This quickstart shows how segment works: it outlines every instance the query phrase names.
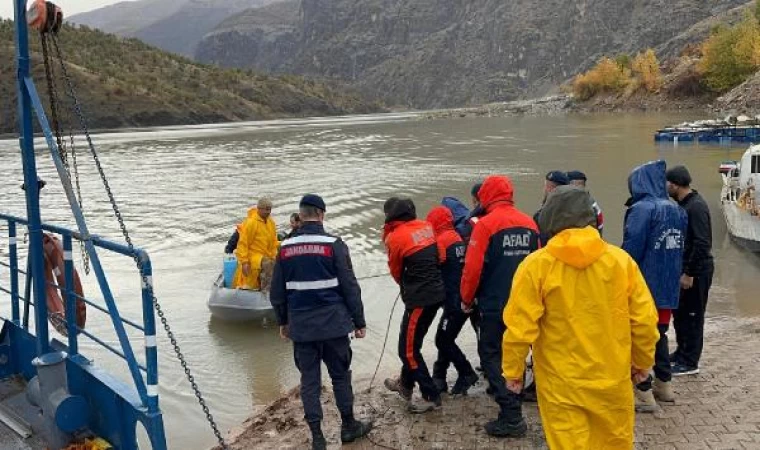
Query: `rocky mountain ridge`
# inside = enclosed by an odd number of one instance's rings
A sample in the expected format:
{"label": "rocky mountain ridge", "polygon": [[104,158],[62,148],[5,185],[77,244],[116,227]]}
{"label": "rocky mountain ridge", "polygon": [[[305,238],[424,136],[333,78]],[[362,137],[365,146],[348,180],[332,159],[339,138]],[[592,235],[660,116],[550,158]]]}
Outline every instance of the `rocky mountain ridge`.
{"label": "rocky mountain ridge", "polygon": [[537,96],[553,92],[575,74],[588,68],[604,54],[631,53],[649,47],[662,47],[687,32],[696,24],[745,4],[747,0],[545,0],[472,0],[465,2],[454,0],[289,0],[282,3],[246,11],[221,23],[200,42],[194,55],[200,61],[230,67],[247,67],[272,73],[292,73],[345,80],[361,91],[382,97],[387,104],[418,108],[430,108],[469,105]]}
{"label": "rocky mountain ridge", "polygon": [[185,56],[192,57],[200,40],[223,20],[249,8],[259,7],[278,0],[140,0],[132,2],[122,2],[73,16],[67,20],[72,23],[80,24],[125,37],[134,37],[158,48]]}

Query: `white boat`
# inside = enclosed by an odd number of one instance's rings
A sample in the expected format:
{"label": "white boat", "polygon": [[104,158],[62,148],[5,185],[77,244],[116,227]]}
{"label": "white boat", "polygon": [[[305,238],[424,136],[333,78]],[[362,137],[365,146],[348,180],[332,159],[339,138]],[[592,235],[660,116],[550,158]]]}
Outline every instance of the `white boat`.
{"label": "white boat", "polygon": [[721,204],[724,217],[731,237],[740,245],[753,252],[760,252],[760,197],[757,189],[760,185],[760,145],[756,145],[749,148],[735,168],[728,170],[727,173],[722,173],[723,185],[721,196]]}
{"label": "white boat", "polygon": [[238,322],[260,320],[275,320],[274,311],[270,302],[268,292],[252,290],[234,289],[224,287],[224,279],[221,273],[213,285],[207,305],[213,317],[221,320]]}

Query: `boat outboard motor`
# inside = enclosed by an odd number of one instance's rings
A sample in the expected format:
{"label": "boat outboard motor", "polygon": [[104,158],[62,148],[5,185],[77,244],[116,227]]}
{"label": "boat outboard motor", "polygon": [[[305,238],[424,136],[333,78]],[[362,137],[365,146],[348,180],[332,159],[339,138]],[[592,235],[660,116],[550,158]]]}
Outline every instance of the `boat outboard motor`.
{"label": "boat outboard motor", "polygon": [[52,352],[36,358],[31,363],[36,367],[38,375],[30,380],[26,390],[27,400],[33,405],[40,408],[40,413],[32,427],[43,436],[51,449],[59,449],[68,446],[73,438],[73,433],[87,426],[89,415],[89,407],[84,397],[69,394],[66,369],[67,354],[63,352]]}

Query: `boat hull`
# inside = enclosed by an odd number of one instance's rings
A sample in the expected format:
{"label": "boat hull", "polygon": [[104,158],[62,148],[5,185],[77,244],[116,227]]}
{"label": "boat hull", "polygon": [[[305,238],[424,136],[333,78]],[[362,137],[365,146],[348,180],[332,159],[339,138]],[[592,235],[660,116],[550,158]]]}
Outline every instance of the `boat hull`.
{"label": "boat hull", "polygon": [[207,305],[209,310],[214,318],[225,321],[236,322],[240,322],[273,319],[275,318],[274,311],[270,302],[268,293],[259,291],[235,289],[231,289],[223,287],[223,280],[221,275],[212,287],[211,293]]}
{"label": "boat hull", "polygon": [[760,218],[753,216],[748,212],[738,207],[733,201],[722,200],[722,211],[731,237],[736,243],[750,251],[755,252],[760,252]]}

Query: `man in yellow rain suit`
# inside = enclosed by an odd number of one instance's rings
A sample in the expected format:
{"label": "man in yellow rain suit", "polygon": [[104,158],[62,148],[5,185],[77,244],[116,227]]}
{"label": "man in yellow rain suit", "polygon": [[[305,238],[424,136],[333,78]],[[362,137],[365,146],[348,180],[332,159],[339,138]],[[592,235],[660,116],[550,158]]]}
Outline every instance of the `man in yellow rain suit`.
{"label": "man in yellow rain suit", "polygon": [[239,233],[239,240],[235,251],[238,262],[238,268],[235,274],[233,287],[237,288],[257,290],[261,288],[260,276],[262,271],[262,265],[268,266],[272,264],[277,253],[278,243],[275,223],[271,217],[272,203],[269,199],[263,198],[258,201],[257,207],[249,210],[248,217],[243,223]]}
{"label": "man in yellow rain suit", "polygon": [[553,450],[575,450],[632,449],[634,434],[634,401],[632,380],[637,383],[646,378],[654,362],[655,346],[660,336],[657,328],[658,316],[653,300],[637,265],[625,251],[602,240],[596,228],[596,219],[588,193],[576,187],[564,186],[550,196],[539,217],[539,227],[551,237],[547,246],[527,257],[517,271],[504,317],[507,328],[503,341],[503,372],[509,390],[520,393],[526,357],[532,345],[540,415],[549,447]]}

